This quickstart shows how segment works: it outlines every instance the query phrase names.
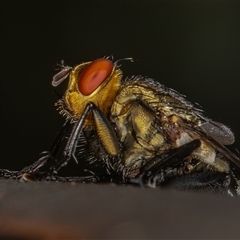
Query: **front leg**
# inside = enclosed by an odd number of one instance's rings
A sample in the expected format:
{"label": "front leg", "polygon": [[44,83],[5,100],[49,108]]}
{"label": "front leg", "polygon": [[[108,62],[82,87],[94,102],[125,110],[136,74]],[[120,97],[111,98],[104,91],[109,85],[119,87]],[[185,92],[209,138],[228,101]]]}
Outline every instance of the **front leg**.
{"label": "front leg", "polygon": [[67,164],[72,157],[77,161],[75,154],[76,148],[79,138],[80,134],[82,130],[85,125],[85,121],[87,117],[89,112],[91,112],[96,130],[101,143],[106,152],[113,157],[119,153],[119,144],[118,139],[109,121],[105,116],[99,109],[95,104],[90,102],[86,106],[82,115],[79,119],[74,126],[63,153],[61,160],[56,164],[52,167],[48,173],[48,176],[51,176],[53,174],[57,174],[60,169]]}

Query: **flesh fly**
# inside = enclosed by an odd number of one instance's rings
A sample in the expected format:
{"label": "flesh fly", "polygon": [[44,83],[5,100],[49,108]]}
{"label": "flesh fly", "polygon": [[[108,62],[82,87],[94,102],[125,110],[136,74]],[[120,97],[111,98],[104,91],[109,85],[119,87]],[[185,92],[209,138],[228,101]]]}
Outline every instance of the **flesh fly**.
{"label": "flesh fly", "polygon": [[[62,70],[54,76],[52,82],[53,87],[57,87],[64,79],[69,79],[68,86],[62,98],[56,102],[57,110],[67,119],[59,132],[49,151],[43,153],[42,157],[31,165],[18,172],[6,170],[0,170],[0,177],[5,178],[15,178],[27,181],[62,181],[86,183],[93,182],[113,182],[119,184],[137,184],[144,186],[158,188],[172,188],[184,190],[209,191],[219,193],[228,193],[232,195],[240,195],[240,159],[225,146],[234,143],[234,135],[228,127],[205,116],[203,111],[188,101],[176,91],[166,87],[153,79],[142,76],[124,77],[118,61],[114,61],[110,58],[100,58],[93,61],[82,63],[72,68],[61,64]],[[71,159],[84,164],[86,175],[64,177],[59,175],[60,169],[67,164]]]}

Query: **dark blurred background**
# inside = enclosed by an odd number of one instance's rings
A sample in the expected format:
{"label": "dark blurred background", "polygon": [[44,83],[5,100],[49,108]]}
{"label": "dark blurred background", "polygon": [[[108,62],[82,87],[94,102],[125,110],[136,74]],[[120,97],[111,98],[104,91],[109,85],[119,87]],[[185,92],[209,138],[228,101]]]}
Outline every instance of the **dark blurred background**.
{"label": "dark blurred background", "polygon": [[[236,137],[234,148],[240,148],[240,98],[239,94],[240,68],[240,2],[184,2],[118,1],[106,2],[80,1],[76,2],[64,1],[1,1],[1,130],[1,147],[0,168],[19,169],[37,160],[40,152],[48,149],[64,120],[55,110],[54,103],[58,98],[51,86],[51,80],[56,71],[56,64],[64,59],[67,65],[73,66],[79,63],[112,54],[115,59],[130,57],[135,59],[134,63],[124,62],[122,67],[125,76],[142,74],[154,78],[163,84],[176,90],[186,95],[188,100],[199,103],[210,117],[231,127]],[[65,90],[60,88],[60,93]]]}

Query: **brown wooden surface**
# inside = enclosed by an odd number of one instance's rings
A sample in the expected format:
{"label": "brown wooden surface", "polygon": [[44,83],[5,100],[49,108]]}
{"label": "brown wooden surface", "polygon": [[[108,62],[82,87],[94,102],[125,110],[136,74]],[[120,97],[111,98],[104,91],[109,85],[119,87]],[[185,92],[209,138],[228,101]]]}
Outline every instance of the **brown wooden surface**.
{"label": "brown wooden surface", "polygon": [[144,189],[132,187],[108,185],[52,183],[22,183],[15,181],[0,181],[0,239],[14,239],[18,240],[23,239],[240,239],[240,199],[222,196],[172,191],[162,191],[155,189]]}

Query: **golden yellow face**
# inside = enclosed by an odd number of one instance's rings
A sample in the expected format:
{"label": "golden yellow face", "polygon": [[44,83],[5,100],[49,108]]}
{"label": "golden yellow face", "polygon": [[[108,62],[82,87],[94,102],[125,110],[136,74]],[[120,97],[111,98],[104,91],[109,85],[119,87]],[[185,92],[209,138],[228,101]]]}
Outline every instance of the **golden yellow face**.
{"label": "golden yellow face", "polygon": [[[113,102],[119,89],[122,76],[122,72],[110,59],[101,58],[90,62],[83,63],[78,65],[71,70],[69,78],[69,82],[67,90],[64,95],[62,101],[67,109],[64,109],[64,106],[61,107],[62,112],[67,111],[67,116],[73,119],[76,119],[81,116],[84,110],[87,103],[92,102],[106,115],[110,114],[110,109]],[[63,105],[58,103],[57,105]]]}

